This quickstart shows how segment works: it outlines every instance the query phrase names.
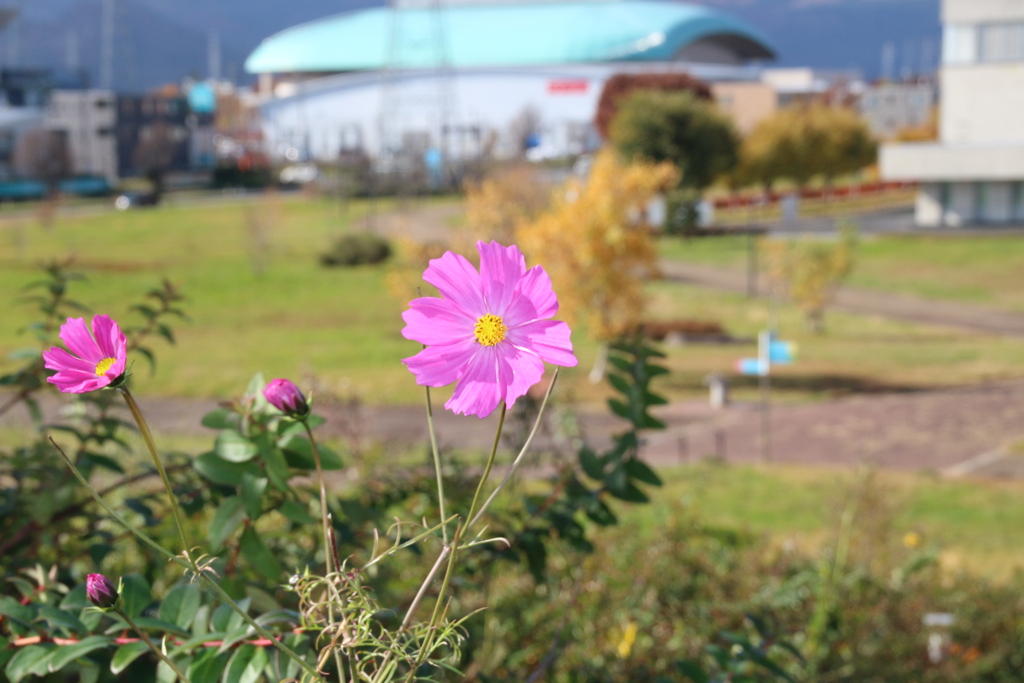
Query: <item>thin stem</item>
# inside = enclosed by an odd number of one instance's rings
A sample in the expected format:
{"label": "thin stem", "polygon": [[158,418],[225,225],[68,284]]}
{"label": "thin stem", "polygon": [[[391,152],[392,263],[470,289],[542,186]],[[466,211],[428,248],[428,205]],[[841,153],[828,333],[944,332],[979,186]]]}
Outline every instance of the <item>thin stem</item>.
{"label": "thin stem", "polygon": [[407,626],[411,618],[444,561],[452,550],[451,546],[445,546],[439,556],[437,560],[425,579],[418,592],[414,598],[400,627],[403,631]]}
{"label": "thin stem", "polygon": [[135,624],[133,620],[120,607],[115,607],[113,611],[128,623],[128,624],[150,648],[157,656],[165,662],[184,683],[190,683],[188,678],[161,649],[157,647],[145,632]]}
{"label": "thin stem", "polygon": [[199,570],[192,558],[192,547],[189,541],[183,518],[169,479],[160,459],[151,431],[146,420],[134,398],[126,386],[122,386],[117,389],[121,394],[133,416],[150,453],[166,490],[181,540],[184,546],[185,556],[191,565],[191,569],[199,574]]}
{"label": "thin stem", "polygon": [[[438,444],[433,417],[432,405],[430,387],[425,387],[426,391],[426,402],[427,418],[437,483],[440,515],[442,520],[447,519],[446,510],[446,504],[443,486],[443,481]],[[446,546],[448,542],[448,536],[446,526],[442,526],[443,541]]]}
{"label": "thin stem", "polygon": [[316,468],[319,487],[322,523],[322,528],[324,540],[325,564],[327,569],[326,573],[329,574],[334,570],[333,566],[332,547],[326,494],[321,461],[317,444],[307,419],[303,419],[302,423],[305,428],[311,447]]}
{"label": "thin stem", "polygon": [[[104,510],[127,530],[152,549],[187,570],[193,571],[193,567],[181,557],[170,552],[129,522],[109,505],[96,491],[59,445],[50,436],[50,441],[62,456],[77,479]],[[297,663],[317,680],[323,680],[322,676],[301,657],[254,620],[215,582],[203,571],[195,573],[225,604],[227,604],[264,638],[273,642],[278,649]]]}
{"label": "thin stem", "polygon": [[507,404],[503,402],[498,425],[494,441],[490,455],[486,464],[485,470],[481,478],[473,498],[467,517],[467,519],[474,519],[474,513],[478,499],[487,480],[493,466],[499,444],[507,409]]}
{"label": "thin stem", "polygon": [[557,367],[544,397],[534,424],[526,441],[503,479],[483,504],[475,516],[470,517],[470,521],[466,526],[467,531],[477,522],[500,492],[508,483],[519,467],[530,447],[534,438],[538,431],[547,405],[558,377],[559,370]]}

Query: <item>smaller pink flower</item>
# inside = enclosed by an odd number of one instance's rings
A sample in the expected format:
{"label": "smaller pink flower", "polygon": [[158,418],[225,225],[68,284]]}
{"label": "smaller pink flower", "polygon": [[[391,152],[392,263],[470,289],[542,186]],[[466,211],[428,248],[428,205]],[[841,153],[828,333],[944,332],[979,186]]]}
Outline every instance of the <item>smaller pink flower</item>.
{"label": "smaller pink flower", "polygon": [[276,408],[290,417],[302,418],[308,415],[310,408],[306,398],[294,383],[286,379],[274,379],[269,382],[263,391],[264,397]]}
{"label": "smaller pink flower", "polygon": [[111,609],[117,604],[119,597],[117,589],[104,575],[94,573],[87,576],[86,586],[87,598],[93,605],[102,609]]}
{"label": "smaller pink flower", "polygon": [[58,371],[54,376],[47,378],[48,382],[57,386],[62,393],[84,393],[105,388],[125,372],[127,357],[127,341],[118,324],[105,314],[93,317],[91,334],[83,318],[68,318],[66,323],[61,326],[59,337],[71,352],[59,347],[53,347],[43,354],[46,369]]}

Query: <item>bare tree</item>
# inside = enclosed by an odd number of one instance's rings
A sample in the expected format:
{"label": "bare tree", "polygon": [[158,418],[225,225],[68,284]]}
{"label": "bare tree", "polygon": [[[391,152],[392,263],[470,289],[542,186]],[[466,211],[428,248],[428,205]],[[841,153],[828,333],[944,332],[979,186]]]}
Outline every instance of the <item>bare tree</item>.
{"label": "bare tree", "polygon": [[46,183],[50,198],[56,194],[58,181],[70,175],[72,170],[72,160],[65,131],[37,129],[26,133],[17,141],[14,152],[14,166],[19,175],[35,179]]}

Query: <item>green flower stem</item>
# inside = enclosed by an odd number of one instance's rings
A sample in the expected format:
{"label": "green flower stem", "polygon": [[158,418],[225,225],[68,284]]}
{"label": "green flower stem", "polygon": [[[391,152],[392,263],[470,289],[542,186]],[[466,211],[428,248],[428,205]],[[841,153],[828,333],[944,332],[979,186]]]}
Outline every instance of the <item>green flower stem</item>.
{"label": "green flower stem", "polygon": [[310,442],[316,469],[319,488],[323,537],[324,535],[324,545],[326,572],[328,575],[337,568],[332,568],[333,562],[333,555],[327,501],[322,465],[318,447],[307,418],[300,421],[305,428],[308,438]]}
{"label": "green flower stem", "polygon": [[[74,464],[65,452],[51,437],[50,440],[61,455],[77,479],[103,509],[113,518],[142,542],[158,553],[189,571],[193,571],[193,567],[181,557],[170,552],[128,521],[111,507],[98,493]],[[316,680],[323,681],[323,677],[299,655],[253,619],[215,582],[204,572],[200,571],[197,575],[220,599],[237,613],[264,638],[272,642],[283,653],[295,661]]]}
{"label": "green flower stem", "polygon": [[168,477],[158,454],[155,442],[148,424],[137,403],[127,387],[122,385],[118,389],[132,414],[150,453],[166,490],[186,557],[191,569],[198,574],[200,570],[192,557],[192,547],[188,537],[181,512]]}
{"label": "green flower stem", "polygon": [[161,649],[157,647],[145,632],[135,624],[133,620],[120,607],[116,607],[112,610],[121,617],[132,628],[157,656],[165,662],[184,683],[191,683],[188,678]]}
{"label": "green flower stem", "polygon": [[464,529],[468,530],[477,522],[500,492],[509,482],[522,462],[531,445],[534,438],[538,431],[546,408],[559,374],[559,368],[556,368],[539,410],[537,418],[525,443],[503,479],[483,504],[475,516],[470,516],[470,520]]}
{"label": "green flower stem", "polygon": [[[430,387],[425,387],[426,391],[426,402],[427,418],[437,483],[440,515],[442,520],[447,520],[446,509],[446,504],[443,486],[443,481],[438,444],[433,417],[432,405]],[[448,542],[447,526],[442,526],[443,541],[446,546]]]}
{"label": "green flower stem", "polygon": [[362,567],[363,572],[386,557],[391,556],[397,551],[416,544],[420,541],[434,534],[440,528],[457,519],[458,515],[452,515],[450,518],[412,538],[381,552],[375,556]]}
{"label": "green flower stem", "polygon": [[450,553],[453,548],[449,545],[445,545],[431,570],[428,574],[409,607],[400,628],[403,630],[407,627],[414,613],[440,568]]}
{"label": "green flower stem", "polygon": [[485,467],[485,470],[480,480],[470,507],[467,519],[474,519],[474,513],[479,497],[492,469],[498,448],[507,410],[507,404],[503,402],[502,406],[497,430],[491,452]]}

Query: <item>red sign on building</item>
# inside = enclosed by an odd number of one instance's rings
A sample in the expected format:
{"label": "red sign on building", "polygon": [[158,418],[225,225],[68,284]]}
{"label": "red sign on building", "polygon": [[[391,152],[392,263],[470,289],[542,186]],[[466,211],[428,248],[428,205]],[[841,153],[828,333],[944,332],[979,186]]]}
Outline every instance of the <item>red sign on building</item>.
{"label": "red sign on building", "polygon": [[589,84],[587,80],[578,79],[580,80],[552,80],[548,82],[548,90],[549,94],[584,94],[588,91]]}

